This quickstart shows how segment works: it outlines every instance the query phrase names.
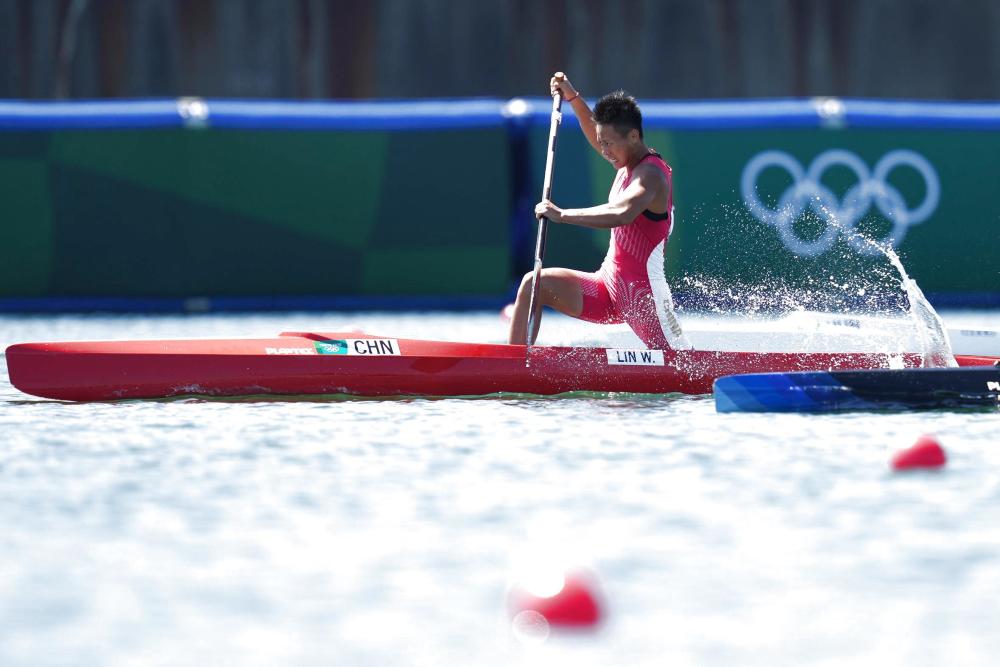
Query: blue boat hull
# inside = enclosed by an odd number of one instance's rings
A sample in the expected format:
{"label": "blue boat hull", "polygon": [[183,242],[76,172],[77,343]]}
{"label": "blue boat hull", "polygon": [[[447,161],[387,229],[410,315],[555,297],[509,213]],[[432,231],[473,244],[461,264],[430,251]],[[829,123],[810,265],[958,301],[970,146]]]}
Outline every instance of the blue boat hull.
{"label": "blue boat hull", "polygon": [[982,367],[895,369],[848,371],[769,373],[726,376],[716,380],[713,387],[717,412],[822,412],[854,410],[923,409],[1000,406],[1000,368],[993,366]]}

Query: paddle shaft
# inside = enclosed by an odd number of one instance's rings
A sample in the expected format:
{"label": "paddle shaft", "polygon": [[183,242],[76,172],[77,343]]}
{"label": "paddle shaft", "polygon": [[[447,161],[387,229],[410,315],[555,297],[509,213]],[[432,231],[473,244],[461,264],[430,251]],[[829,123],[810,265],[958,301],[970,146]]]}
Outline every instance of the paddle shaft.
{"label": "paddle shaft", "polygon": [[[538,219],[538,227],[534,259],[534,269],[529,306],[526,343],[529,347],[534,344],[540,326],[542,307],[539,296],[540,282],[547,235],[548,219],[543,217]],[[543,182],[542,198],[548,201],[551,197],[551,188],[557,136],[562,117],[561,113],[562,95],[557,93],[552,96],[552,106],[546,163]]]}

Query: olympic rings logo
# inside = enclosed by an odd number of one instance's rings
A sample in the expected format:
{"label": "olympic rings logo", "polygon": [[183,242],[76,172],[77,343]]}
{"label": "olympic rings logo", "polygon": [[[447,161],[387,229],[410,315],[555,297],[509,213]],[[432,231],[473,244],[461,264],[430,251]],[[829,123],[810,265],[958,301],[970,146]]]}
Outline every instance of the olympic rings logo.
{"label": "olympic rings logo", "polygon": [[[785,247],[799,256],[816,256],[828,251],[842,232],[854,251],[868,255],[879,254],[879,247],[853,229],[873,205],[893,226],[884,238],[874,242],[882,245],[889,243],[895,248],[903,240],[910,226],[923,222],[935,212],[940,198],[940,185],[936,171],[926,158],[911,150],[894,150],[883,156],[872,171],[856,154],[846,150],[832,149],[821,154],[805,169],[789,153],[773,150],[761,152],[748,162],[742,173],[741,189],[744,202],[752,214],[762,222],[776,228]],[[886,180],[891,172],[899,167],[910,167],[919,173],[925,184],[925,198],[914,208],[910,209],[902,194]],[[785,170],[792,178],[793,182],[780,197],[776,206],[771,208],[761,201],[757,192],[757,182],[763,170],[776,167]],[[844,166],[852,171],[858,181],[840,199],[821,182],[823,174],[833,166]],[[793,224],[809,208],[825,222],[823,232],[815,239],[803,239],[793,228]]]}

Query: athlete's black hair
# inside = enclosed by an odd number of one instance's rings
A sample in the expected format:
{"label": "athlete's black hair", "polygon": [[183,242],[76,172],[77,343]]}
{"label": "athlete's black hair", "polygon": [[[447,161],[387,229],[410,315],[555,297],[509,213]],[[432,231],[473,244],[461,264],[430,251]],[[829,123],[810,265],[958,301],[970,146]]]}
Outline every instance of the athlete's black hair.
{"label": "athlete's black hair", "polygon": [[632,129],[638,130],[641,139],[643,136],[641,111],[635,98],[623,90],[618,90],[605,95],[599,99],[594,108],[593,115],[595,122],[604,125],[612,125],[618,133],[624,136]]}

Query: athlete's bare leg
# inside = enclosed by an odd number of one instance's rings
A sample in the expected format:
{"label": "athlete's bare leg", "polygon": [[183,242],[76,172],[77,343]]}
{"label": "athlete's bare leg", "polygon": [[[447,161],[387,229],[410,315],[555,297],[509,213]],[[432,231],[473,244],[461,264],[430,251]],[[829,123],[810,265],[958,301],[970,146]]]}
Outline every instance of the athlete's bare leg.
{"label": "athlete's bare leg", "polygon": [[[543,306],[549,306],[567,315],[578,318],[583,309],[583,294],[578,280],[572,271],[560,268],[544,268],[541,273],[539,292],[539,298]],[[524,276],[518,291],[510,324],[508,343],[513,344],[525,344],[527,337],[527,325],[529,313],[533,271]],[[537,334],[537,322],[536,331],[532,332],[532,343]]]}

